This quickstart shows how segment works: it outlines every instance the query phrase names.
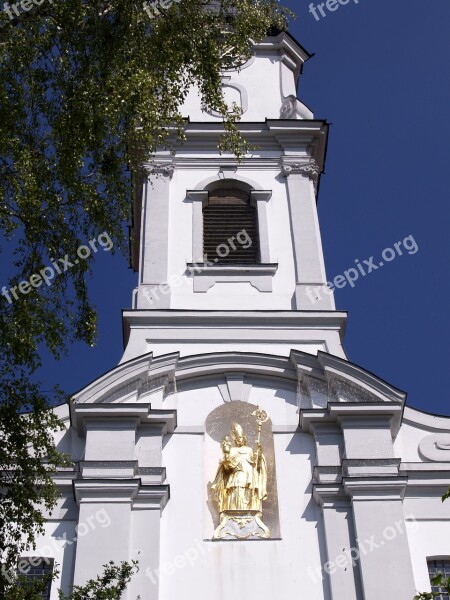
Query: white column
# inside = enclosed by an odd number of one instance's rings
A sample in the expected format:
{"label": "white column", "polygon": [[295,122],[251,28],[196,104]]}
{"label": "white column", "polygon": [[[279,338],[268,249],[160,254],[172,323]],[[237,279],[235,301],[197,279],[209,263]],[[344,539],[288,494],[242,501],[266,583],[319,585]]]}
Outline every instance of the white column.
{"label": "white column", "polygon": [[103,565],[110,561],[114,561],[117,565],[122,561],[130,561],[131,510],[133,499],[138,492],[139,480],[120,480],[112,481],[95,479],[76,481],[74,485],[76,498],[79,505],[79,516],[74,579],[74,585],[83,585],[90,579],[95,579],[104,572]]}
{"label": "white column", "polygon": [[319,167],[312,159],[306,160],[302,158],[297,160],[293,157],[283,157],[282,173],[286,176],[291,222],[291,229],[296,269],[296,287],[295,294],[297,310],[335,310],[333,294],[327,285],[320,231],[316,203],[316,192],[315,187],[319,174]]}
{"label": "white column", "polygon": [[380,600],[380,598],[411,600],[415,594],[414,578],[403,510],[402,501],[407,482],[405,478],[382,478],[359,480],[347,479],[344,484],[347,493],[351,495],[356,535],[358,541],[359,559],[364,600]]}
{"label": "white column", "polygon": [[127,589],[127,599],[134,600],[140,595],[141,600],[159,600],[160,562],[160,528],[161,512],[168,499],[168,495],[164,487],[150,486],[140,489],[138,496],[134,502],[131,523],[131,557],[139,562],[139,572],[134,576]]}
{"label": "white column", "polygon": [[174,169],[173,165],[169,163],[160,163],[148,168],[148,179],[144,187],[142,212],[140,276],[137,303],[137,308],[147,309],[154,308],[170,308],[170,288],[168,284],[169,238],[169,196],[170,182]]}
{"label": "white column", "polygon": [[332,600],[361,600],[361,585],[357,563],[354,559],[354,549],[356,545],[353,532],[353,518],[350,500],[339,485],[331,486],[314,486],[314,497],[316,501],[322,508],[325,532],[327,561],[322,567],[322,576],[328,576]]}

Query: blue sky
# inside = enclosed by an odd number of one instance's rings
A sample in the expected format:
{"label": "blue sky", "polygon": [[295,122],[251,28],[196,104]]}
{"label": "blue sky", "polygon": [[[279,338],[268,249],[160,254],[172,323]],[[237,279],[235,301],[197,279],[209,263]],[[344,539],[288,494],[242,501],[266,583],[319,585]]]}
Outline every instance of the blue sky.
{"label": "blue sky", "polygon": [[[326,118],[331,124],[326,170],[321,182],[319,213],[329,280],[373,256],[377,265],[384,250],[412,235],[419,249],[415,254],[404,253],[357,282],[352,289],[349,285],[336,291],[337,308],[350,311],[345,346],[350,359],[408,393],[408,404],[425,411],[450,415],[450,396],[445,379],[449,363],[450,318],[448,311],[450,289],[449,182],[450,98],[450,49],[449,38],[450,4],[447,0],[396,2],[385,0],[352,0],[317,21],[309,11],[309,3],[284,2],[299,15],[290,31],[313,56],[306,64],[300,82],[299,97],[314,111],[316,118]],[[78,344],[60,364],[47,360],[40,376],[44,382],[60,382],[68,392],[75,391],[118,363],[122,353],[121,309],[129,307],[136,277],[128,267],[127,259],[100,252],[91,285],[92,296],[99,312],[99,344],[93,349]]]}

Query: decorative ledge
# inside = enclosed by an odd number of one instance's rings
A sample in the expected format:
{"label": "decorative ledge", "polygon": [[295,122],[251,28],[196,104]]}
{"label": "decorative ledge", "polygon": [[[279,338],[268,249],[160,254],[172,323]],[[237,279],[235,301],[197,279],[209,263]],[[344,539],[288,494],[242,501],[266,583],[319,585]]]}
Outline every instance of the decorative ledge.
{"label": "decorative ledge", "polygon": [[128,460],[121,461],[109,460],[95,461],[89,460],[80,462],[80,469],[83,479],[131,479],[135,477],[138,466],[138,460]]}
{"label": "decorative ledge", "polygon": [[316,465],[313,469],[313,483],[318,484],[328,484],[341,483],[343,478],[380,477],[399,476],[400,459],[394,458],[380,458],[378,459],[343,459],[341,465]]}
{"label": "decorative ledge", "polygon": [[194,277],[194,292],[206,292],[217,283],[223,283],[244,282],[249,283],[260,292],[273,292],[272,279],[278,269],[278,263],[270,263],[250,265],[236,264],[211,265],[207,263],[187,263],[188,272]]}

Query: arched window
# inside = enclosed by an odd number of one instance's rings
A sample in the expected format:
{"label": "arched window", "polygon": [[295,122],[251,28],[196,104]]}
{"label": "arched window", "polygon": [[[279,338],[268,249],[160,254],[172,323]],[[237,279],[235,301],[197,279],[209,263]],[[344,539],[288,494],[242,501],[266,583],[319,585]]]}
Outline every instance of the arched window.
{"label": "arched window", "polygon": [[232,187],[228,188],[221,188],[210,191],[207,203],[203,210],[203,250],[208,260],[220,264],[256,264],[260,262],[257,209],[251,203],[250,193],[241,189]]}

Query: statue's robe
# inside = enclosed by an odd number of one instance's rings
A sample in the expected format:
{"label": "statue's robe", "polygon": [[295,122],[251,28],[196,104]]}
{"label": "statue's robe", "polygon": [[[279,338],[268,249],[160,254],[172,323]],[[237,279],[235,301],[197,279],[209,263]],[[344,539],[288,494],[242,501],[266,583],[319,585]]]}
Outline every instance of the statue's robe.
{"label": "statue's robe", "polygon": [[245,446],[231,448],[229,453],[220,464],[212,488],[219,504],[219,511],[230,510],[261,510],[261,503],[267,496],[267,467],[265,457],[260,455],[259,465],[256,465],[257,456],[250,447]]}

